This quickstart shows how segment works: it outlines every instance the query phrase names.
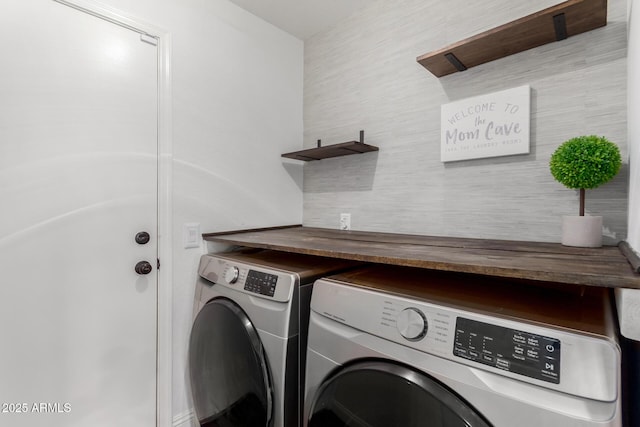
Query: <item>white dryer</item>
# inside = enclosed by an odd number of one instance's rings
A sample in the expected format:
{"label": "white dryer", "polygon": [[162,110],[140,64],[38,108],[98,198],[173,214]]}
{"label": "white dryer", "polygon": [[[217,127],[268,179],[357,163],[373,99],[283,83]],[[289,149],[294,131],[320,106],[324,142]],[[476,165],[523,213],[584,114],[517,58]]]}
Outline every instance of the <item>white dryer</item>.
{"label": "white dryer", "polygon": [[307,379],[305,407],[305,425],[312,427],[594,427],[620,427],[620,355],[609,290],[590,287],[556,287],[551,284],[533,285],[527,282],[388,266],[379,266],[334,276],[316,281],[312,298],[307,361]]}
{"label": "white dryer", "polygon": [[301,419],[302,386],[304,370],[298,371],[304,364],[309,307],[313,281],[322,276],[355,266],[355,262],[262,250],[245,250],[226,253],[202,255],[199,266],[194,308],[194,321],[189,342],[189,368],[195,412],[201,426],[232,427],[298,427]]}

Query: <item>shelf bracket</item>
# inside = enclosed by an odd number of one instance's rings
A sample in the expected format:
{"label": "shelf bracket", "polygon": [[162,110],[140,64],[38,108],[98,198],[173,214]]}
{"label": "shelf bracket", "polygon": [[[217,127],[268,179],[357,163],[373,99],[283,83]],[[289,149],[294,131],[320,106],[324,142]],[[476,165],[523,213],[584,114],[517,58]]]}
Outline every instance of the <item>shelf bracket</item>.
{"label": "shelf bracket", "polygon": [[463,71],[467,70],[467,67],[452,53],[448,53],[444,55],[447,60],[459,71]]}
{"label": "shelf bracket", "polygon": [[359,135],[359,143],[364,144],[364,130],[360,130]]}
{"label": "shelf bracket", "polygon": [[564,40],[568,37],[567,33],[565,13],[560,13],[560,14],[553,16],[554,28],[555,29],[556,41]]}
{"label": "shelf bracket", "polygon": [[317,148],[321,148],[321,139],[318,139],[317,142]]}

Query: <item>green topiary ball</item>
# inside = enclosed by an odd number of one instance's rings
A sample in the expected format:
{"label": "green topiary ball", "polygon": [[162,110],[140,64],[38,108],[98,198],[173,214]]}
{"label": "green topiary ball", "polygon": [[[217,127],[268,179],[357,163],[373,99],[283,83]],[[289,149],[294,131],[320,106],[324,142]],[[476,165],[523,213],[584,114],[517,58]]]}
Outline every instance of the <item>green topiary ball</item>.
{"label": "green topiary ball", "polygon": [[561,144],[551,157],[550,162],[550,172],[556,180],[571,189],[593,189],[609,181],[619,172],[621,165],[621,156],[617,145],[602,137],[592,135],[573,138]]}

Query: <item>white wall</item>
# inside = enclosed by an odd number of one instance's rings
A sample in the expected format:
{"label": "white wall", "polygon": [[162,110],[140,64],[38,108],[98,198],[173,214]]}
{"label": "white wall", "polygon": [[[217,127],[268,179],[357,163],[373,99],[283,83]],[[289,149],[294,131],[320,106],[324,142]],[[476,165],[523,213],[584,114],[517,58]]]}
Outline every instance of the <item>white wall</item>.
{"label": "white wall", "polygon": [[[337,228],[340,212],[350,212],[353,229],[437,235],[560,242],[562,215],[578,214],[578,194],[554,181],[547,166],[552,153],[565,139],[584,134],[602,134],[618,144],[625,159],[627,155],[626,106],[626,0],[608,0],[608,26],[437,79],[416,62],[416,57],[555,4],[557,0],[522,1],[498,0],[471,2],[464,0],[379,0],[330,30],[317,34],[305,42],[304,145],[311,148],[319,137],[326,145],[355,139],[360,129],[365,129],[365,142],[379,146],[380,152],[306,163],[304,175],[304,225]],[[447,163],[440,162],[440,106],[449,102],[527,84],[531,86],[531,154]],[[587,193],[587,214],[604,216],[605,243],[612,244],[627,237],[627,165],[613,181]]]}
{"label": "white wall", "polygon": [[199,222],[203,232],[298,223],[302,222],[302,168],[296,165],[283,164],[280,154],[300,146],[302,138],[302,92],[303,42],[266,23],[225,0],[102,0],[108,5],[132,17],[167,30],[172,38],[173,141],[173,379],[173,412],[176,422],[189,419],[185,415],[191,408],[187,379],[186,362],[197,262],[203,250],[182,248],[182,223]]}
{"label": "white wall", "polygon": [[627,240],[636,252],[640,252],[640,119],[640,77],[640,22],[640,3],[630,0],[631,9],[629,16],[628,61],[628,118],[628,135],[630,174],[629,197],[629,230]]}
{"label": "white wall", "polygon": [[[640,123],[637,119],[640,113],[640,79],[638,75],[640,71],[640,3],[636,0],[634,8],[634,0],[629,0],[628,47],[628,118],[629,163],[630,167],[629,180],[628,242],[636,252],[640,254]],[[634,289],[616,289],[616,297],[620,327],[622,335],[633,340],[640,341],[640,290]]]}

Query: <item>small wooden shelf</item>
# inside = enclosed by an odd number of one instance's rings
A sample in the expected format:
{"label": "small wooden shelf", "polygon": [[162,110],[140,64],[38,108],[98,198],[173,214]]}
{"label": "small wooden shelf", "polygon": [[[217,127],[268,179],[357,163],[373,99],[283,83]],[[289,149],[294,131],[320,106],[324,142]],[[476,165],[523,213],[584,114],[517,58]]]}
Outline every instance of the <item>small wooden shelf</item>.
{"label": "small wooden shelf", "polygon": [[601,27],[607,25],[607,0],[569,0],[559,4],[471,37],[441,49],[418,57],[417,61],[434,75],[440,77],[533,48]]}
{"label": "small wooden shelf", "polygon": [[318,140],[318,146],[315,148],[282,154],[282,157],[305,161],[310,161],[355,154],[361,154],[366,152],[379,151],[378,147],[370,145],[364,143],[364,131],[360,131],[360,141],[352,141],[321,147],[321,140]]}

